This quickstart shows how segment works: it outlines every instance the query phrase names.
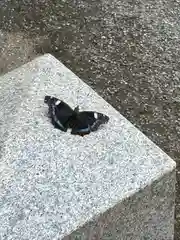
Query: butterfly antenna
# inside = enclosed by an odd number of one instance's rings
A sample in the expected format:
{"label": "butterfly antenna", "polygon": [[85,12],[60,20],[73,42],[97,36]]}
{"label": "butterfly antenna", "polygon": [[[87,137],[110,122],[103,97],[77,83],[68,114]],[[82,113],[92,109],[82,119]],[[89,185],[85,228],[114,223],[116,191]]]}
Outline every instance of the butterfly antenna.
{"label": "butterfly antenna", "polygon": [[82,104],[83,106],[86,100],[87,101],[88,96],[90,95],[91,91],[90,86],[89,89],[88,87],[89,91],[87,95],[85,97]]}
{"label": "butterfly antenna", "polygon": [[[77,105],[76,109],[79,110],[79,104],[80,106],[79,99],[79,94],[81,89],[80,88],[80,81],[82,80],[79,80],[78,86],[79,84],[77,94],[77,98],[76,103],[77,101],[76,107]],[[84,97],[86,98],[90,95],[91,91],[90,92],[90,88],[89,86],[89,91],[87,95]],[[82,105],[84,105],[84,103],[86,100],[85,98],[81,104]]]}
{"label": "butterfly antenna", "polygon": [[80,90],[83,88],[80,88],[81,84],[80,85],[81,80],[79,79],[78,85],[77,96],[77,101],[76,99],[77,104],[76,104],[78,111],[79,109],[79,104],[80,106],[79,98]]}
{"label": "butterfly antenna", "polygon": [[76,109],[79,108],[79,99],[80,85],[80,81],[79,79],[78,86],[77,94],[76,105]]}
{"label": "butterfly antenna", "polygon": [[89,92],[86,97],[88,97],[89,96],[91,91],[90,90],[91,90],[89,86],[89,91]]}

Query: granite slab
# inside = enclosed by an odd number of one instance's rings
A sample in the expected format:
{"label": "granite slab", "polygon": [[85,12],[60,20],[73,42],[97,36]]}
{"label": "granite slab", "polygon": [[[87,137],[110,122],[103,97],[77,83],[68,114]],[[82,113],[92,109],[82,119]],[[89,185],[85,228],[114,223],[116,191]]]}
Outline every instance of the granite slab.
{"label": "granite slab", "polygon": [[[166,176],[172,176],[176,165],[174,161],[128,121],[124,117],[60,62],[50,54],[45,54],[0,78],[0,132],[1,136],[0,145],[1,152],[0,165],[0,239],[20,240],[62,239],[88,222],[134,195]],[[47,116],[47,107],[44,103],[44,98],[46,94],[56,96],[63,100],[73,107],[80,105],[80,110],[95,110],[105,113],[110,117],[110,121],[98,130],[84,137],[74,136],[56,129],[51,124]],[[170,220],[172,220],[173,212],[173,204],[171,213]],[[175,179],[171,185],[175,185]],[[174,193],[173,187],[171,187],[172,193]]]}

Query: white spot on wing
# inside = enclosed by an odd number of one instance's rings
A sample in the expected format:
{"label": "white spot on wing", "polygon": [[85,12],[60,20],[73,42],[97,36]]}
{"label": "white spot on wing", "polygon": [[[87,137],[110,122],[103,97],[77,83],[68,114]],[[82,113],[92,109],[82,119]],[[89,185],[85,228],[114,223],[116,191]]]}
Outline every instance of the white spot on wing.
{"label": "white spot on wing", "polygon": [[61,101],[59,100],[58,99],[55,103],[55,105],[59,105]]}
{"label": "white spot on wing", "polygon": [[94,118],[97,119],[98,119],[98,114],[96,113],[94,113]]}

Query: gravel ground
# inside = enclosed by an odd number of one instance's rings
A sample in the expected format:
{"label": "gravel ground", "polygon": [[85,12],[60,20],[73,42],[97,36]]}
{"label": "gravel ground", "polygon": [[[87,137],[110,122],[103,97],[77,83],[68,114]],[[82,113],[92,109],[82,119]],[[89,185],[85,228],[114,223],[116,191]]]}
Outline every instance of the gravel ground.
{"label": "gravel ground", "polygon": [[27,1],[15,1],[2,0],[0,4],[0,50],[1,54],[0,65],[0,73],[4,73],[28,61],[38,55],[49,52],[59,59],[93,88],[160,147],[177,162],[176,222],[175,227],[175,240],[180,239],[180,123],[180,42],[179,38],[180,32],[180,19],[179,14],[180,0],[159,1],[145,0],[134,1],[120,0],[115,4],[107,0],[95,1],[57,0]]}

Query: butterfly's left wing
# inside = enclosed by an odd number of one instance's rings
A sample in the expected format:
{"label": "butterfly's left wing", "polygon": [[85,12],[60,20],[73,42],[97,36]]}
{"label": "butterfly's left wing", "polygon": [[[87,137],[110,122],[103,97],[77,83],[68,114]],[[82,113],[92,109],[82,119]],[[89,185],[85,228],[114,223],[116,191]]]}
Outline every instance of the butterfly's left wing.
{"label": "butterfly's left wing", "polygon": [[74,112],[69,105],[62,101],[54,97],[49,96],[45,96],[44,102],[48,104],[49,108],[49,116],[51,119],[51,121],[54,126],[55,127],[63,131],[67,131],[69,119],[74,115]]}
{"label": "butterfly's left wing", "polygon": [[109,121],[109,117],[101,113],[90,111],[86,111],[82,112],[79,112],[76,116],[72,125],[72,129],[71,134],[81,135],[85,135],[91,133],[89,132],[96,131],[99,127],[99,126],[108,122]]}

